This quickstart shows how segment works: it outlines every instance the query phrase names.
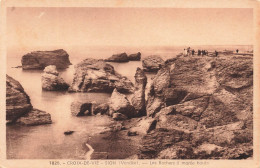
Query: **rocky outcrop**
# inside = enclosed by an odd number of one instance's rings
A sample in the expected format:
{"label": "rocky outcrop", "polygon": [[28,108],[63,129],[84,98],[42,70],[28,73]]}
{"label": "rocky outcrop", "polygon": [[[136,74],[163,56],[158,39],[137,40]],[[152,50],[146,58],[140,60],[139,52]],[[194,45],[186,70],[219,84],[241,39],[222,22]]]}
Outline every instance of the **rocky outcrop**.
{"label": "rocky outcrop", "polygon": [[146,114],[145,94],[145,89],[147,82],[147,78],[143,70],[138,67],[135,74],[135,90],[133,96],[131,100],[134,107],[136,111],[138,116],[145,116]]}
{"label": "rocky outcrop", "polygon": [[92,103],[87,102],[83,102],[75,101],[71,103],[71,114],[75,116],[84,116],[91,115],[92,113]]}
{"label": "rocky outcrop", "polygon": [[46,67],[45,66],[44,73],[42,75],[42,89],[47,91],[51,91],[66,90],[69,88],[69,85],[60,77],[55,65],[50,65]]}
{"label": "rocky outcrop", "polygon": [[164,61],[160,56],[154,55],[150,55],[152,56],[149,56],[143,59],[142,62],[143,70],[149,72],[156,72],[164,65]]}
{"label": "rocky outcrop", "polygon": [[51,116],[50,114],[45,112],[46,111],[42,111],[37,109],[34,109],[32,110],[28,113],[18,119],[16,123],[20,125],[33,126],[35,125],[50,124],[52,123]]}
{"label": "rocky outcrop", "polygon": [[18,81],[7,75],[6,76],[6,118],[7,122],[13,122],[20,117],[25,114],[32,110],[32,107],[29,96],[25,93],[24,89]]}
{"label": "rocky outcrop", "polygon": [[21,61],[22,63],[22,67],[24,70],[35,69],[43,69],[47,66],[50,65],[54,65],[59,69],[64,69],[71,65],[68,54],[65,50],[61,49],[57,50],[51,51],[35,51],[27,54],[23,56]]}
{"label": "rocky outcrop", "polygon": [[120,92],[130,93],[133,92],[134,88],[133,83],[128,79],[115,71],[113,66],[109,64],[108,64],[102,60],[92,59],[85,59],[85,60],[76,65],[75,66],[75,70],[73,82],[70,88],[69,87],[69,91],[74,92],[112,92],[115,88]]}
{"label": "rocky outcrop", "polygon": [[141,54],[139,51],[138,53],[132,54],[129,55],[128,58],[129,61],[140,61],[141,59]]}
{"label": "rocky outcrop", "polygon": [[129,59],[126,53],[119,53],[121,54],[117,54],[113,55],[107,59],[104,60],[107,62],[128,62],[129,60]]}
{"label": "rocky outcrop", "polygon": [[15,123],[17,124],[30,126],[33,125],[49,124],[52,122],[50,114],[43,111],[36,109],[35,108],[34,110],[29,97],[26,93],[20,83],[11,77],[7,75],[6,76],[6,117],[7,123]]}
{"label": "rocky outcrop", "polygon": [[[118,116],[118,115],[122,116],[121,114],[125,115],[126,117],[131,118],[136,116],[136,113],[134,108],[130,103],[126,96],[125,95],[118,92],[115,88],[111,96],[109,103],[109,115],[114,117],[114,116]],[[114,113],[122,113],[120,114],[116,114],[114,115]]]}
{"label": "rocky outcrop", "polygon": [[[178,58],[173,61],[169,61],[160,69],[152,82],[148,96],[147,105],[147,115],[153,117],[157,122],[155,131],[151,131],[150,133],[143,137],[143,144],[140,148],[139,158],[154,159],[152,158],[169,159],[244,159],[252,157],[253,150],[252,146],[253,142],[253,82],[253,62],[251,58],[235,57],[234,56],[213,58],[208,57],[200,58]],[[190,135],[190,139],[182,139],[178,142],[167,141],[168,143],[165,147],[156,145],[164,141],[164,139],[157,139],[154,137],[163,134],[160,130],[165,130],[169,131],[176,130],[186,133]],[[152,139],[151,137],[155,138],[154,142],[148,142]],[[150,144],[148,148],[146,144]]]}

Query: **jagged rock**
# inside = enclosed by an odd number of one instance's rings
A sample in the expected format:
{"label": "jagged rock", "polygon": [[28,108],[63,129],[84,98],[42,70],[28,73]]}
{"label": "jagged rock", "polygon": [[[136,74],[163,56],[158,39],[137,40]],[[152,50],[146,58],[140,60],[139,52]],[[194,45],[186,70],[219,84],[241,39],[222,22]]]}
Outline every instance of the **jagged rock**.
{"label": "jagged rock", "polygon": [[[129,118],[135,117],[136,115],[135,109],[134,108],[130,103],[126,96],[125,95],[118,92],[115,88],[111,96],[109,103],[109,114],[110,116],[114,116],[113,113],[120,113],[128,117]],[[115,115],[119,115],[121,114],[117,114]]]}
{"label": "jagged rock", "polygon": [[145,116],[146,114],[145,94],[145,89],[147,82],[147,78],[144,72],[138,67],[136,71],[135,78],[135,90],[133,96],[131,100],[134,107],[136,111],[138,116]]}
{"label": "jagged rock", "polygon": [[22,57],[22,67],[24,70],[33,69],[43,69],[47,66],[50,65],[54,65],[59,69],[64,69],[71,65],[68,53],[62,49],[58,49],[60,50],[48,51],[35,51],[27,54]]}
{"label": "jagged rock", "polygon": [[121,54],[117,54],[113,55],[107,59],[104,60],[107,62],[128,62],[129,60],[129,59],[126,53],[119,53]]}
{"label": "jagged rock", "polygon": [[135,54],[131,54],[128,56],[128,60],[131,61],[140,61],[141,59],[141,53],[139,52]]}
{"label": "jagged rock", "polygon": [[103,103],[105,104],[101,104],[93,108],[93,114],[95,115],[100,113],[101,115],[106,114],[108,114],[109,106],[107,103]]}
{"label": "jagged rock", "polygon": [[185,131],[192,131],[196,129],[198,124],[197,121],[194,120],[188,117],[186,117],[182,115],[177,114],[175,115],[159,115],[157,123],[156,128],[176,129],[182,130]]}
{"label": "jagged rock", "polygon": [[160,69],[163,64],[164,66],[164,61],[160,56],[154,55],[150,55],[152,56],[149,56],[143,59],[142,64],[144,71],[152,72],[156,72]]}
{"label": "jagged rock", "polygon": [[138,122],[133,126],[135,127],[130,128],[130,131],[134,132],[138,132],[136,133],[144,135],[150,132],[156,128],[157,120],[153,118],[149,117],[144,117],[146,118],[143,118]]}
{"label": "jagged rock", "polygon": [[32,110],[18,119],[16,123],[22,125],[30,126],[46,124],[50,124],[52,123],[51,116],[50,114],[45,112],[46,111],[42,111],[37,109],[34,109]]}
{"label": "jagged rock", "polygon": [[49,65],[44,69],[44,73],[42,75],[42,89],[48,91],[66,90],[69,88],[69,84],[68,84],[60,77],[55,65]]}
{"label": "jagged rock", "polygon": [[92,113],[92,103],[87,102],[83,102],[75,101],[71,103],[71,114],[75,116],[82,116],[91,115]]}
{"label": "jagged rock", "polygon": [[[162,134],[158,128],[162,128],[167,131],[176,130],[191,134],[189,140],[183,139],[176,143],[171,143],[163,149],[161,145],[159,148],[152,147],[143,143],[141,148],[139,158],[154,159],[152,158],[169,159],[244,159],[252,157],[253,133],[253,62],[251,58],[246,58],[229,56],[214,58],[210,57],[196,58],[181,57],[168,61],[158,72],[153,80],[149,91],[146,110],[148,116],[154,117],[157,121],[156,128],[157,132],[151,131],[148,135],[156,139],[152,142],[144,142],[148,144],[161,144],[162,140],[155,138],[158,134]],[[145,146],[149,146],[147,150]]]}
{"label": "jagged rock", "polygon": [[6,118],[7,122],[13,122],[20,117],[25,114],[32,110],[32,107],[29,96],[25,93],[24,89],[18,81],[7,75],[6,76]]}
{"label": "jagged rock", "polygon": [[108,64],[102,60],[92,59],[89,58],[84,60],[75,66],[75,70],[73,82],[70,88],[69,87],[69,91],[73,92],[112,92],[116,87],[119,92],[124,92],[129,93],[133,92],[134,88],[133,84],[130,80],[116,72],[115,71],[113,66],[109,64]]}
{"label": "jagged rock", "polygon": [[190,139],[190,134],[188,133],[186,133],[180,130],[170,130],[159,128],[161,129],[156,129],[152,131],[146,135],[142,138],[141,145],[139,149],[140,153],[138,154],[138,158],[141,159],[152,159],[156,158],[159,153],[163,150],[167,148],[172,145],[182,141],[189,141]]}
{"label": "jagged rock", "polygon": [[113,119],[118,121],[123,120],[125,120],[129,118],[125,115],[120,113],[113,113],[112,116]]}

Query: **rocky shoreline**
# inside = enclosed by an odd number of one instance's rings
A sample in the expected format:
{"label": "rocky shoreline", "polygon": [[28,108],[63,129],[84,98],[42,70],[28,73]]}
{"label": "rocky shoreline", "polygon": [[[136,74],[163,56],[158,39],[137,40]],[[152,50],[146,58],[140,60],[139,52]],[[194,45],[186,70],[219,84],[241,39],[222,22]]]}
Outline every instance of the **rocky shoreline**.
{"label": "rocky shoreline", "polygon": [[[56,58],[49,62],[40,65],[33,63],[30,68],[28,62],[37,54],[33,52],[22,59],[24,69],[45,69],[42,78],[43,90],[53,91],[66,90],[70,92],[107,92],[112,93],[109,101],[101,105],[94,102],[73,102],[71,106],[72,115],[76,117],[91,115],[109,115],[114,121],[107,130],[87,141],[94,149],[91,159],[244,159],[251,158],[253,154],[253,58],[230,54],[221,54],[217,57],[179,56],[164,61],[160,56],[151,55],[142,60],[142,68],[136,68],[135,84],[114,70],[114,67],[106,62],[128,62],[130,57],[125,53],[114,55],[106,60],[100,60],[87,58],[75,66],[75,72],[73,81],[71,85],[67,84],[59,75],[57,69],[64,68],[70,64],[68,56],[64,50],[57,50],[53,53],[62,53],[62,58],[67,57],[63,67]],[[33,108],[29,97],[18,82],[7,75],[7,119],[9,123],[14,123],[28,125],[51,124],[51,118],[48,113]],[[149,88],[147,99],[145,95],[147,80],[145,72],[152,72],[156,73]],[[133,61],[142,55],[138,53],[131,56]],[[31,58],[24,62],[26,57]],[[131,94],[130,98],[125,94]],[[39,56],[44,53],[38,52]]]}

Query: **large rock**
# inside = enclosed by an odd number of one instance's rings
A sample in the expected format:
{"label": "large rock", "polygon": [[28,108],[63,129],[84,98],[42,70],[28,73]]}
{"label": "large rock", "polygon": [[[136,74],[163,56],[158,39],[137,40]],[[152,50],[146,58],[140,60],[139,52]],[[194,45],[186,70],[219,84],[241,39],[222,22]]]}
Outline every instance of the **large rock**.
{"label": "large rock", "polygon": [[164,66],[164,61],[160,56],[154,55],[150,55],[152,56],[149,56],[143,59],[142,64],[144,71],[152,72],[156,72],[160,69],[163,64]]}
{"label": "large rock", "polygon": [[128,57],[126,53],[119,53],[121,54],[117,54],[113,55],[107,59],[105,59],[105,61],[110,62],[128,62],[129,61]]}
{"label": "large rock", "polygon": [[60,77],[55,65],[50,65],[46,67],[45,66],[44,73],[42,75],[42,88],[43,90],[52,91],[63,90],[67,90],[69,87],[69,85]]}
{"label": "large rock", "polygon": [[75,101],[71,103],[71,114],[75,116],[82,116],[91,115],[92,113],[92,103],[87,102],[83,102]]}
{"label": "large rock", "polygon": [[37,109],[34,109],[32,110],[28,113],[21,117],[17,120],[17,124],[29,126],[39,125],[46,124],[50,124],[52,123],[51,116],[50,114],[45,112],[46,111],[42,111]]}
{"label": "large rock", "polygon": [[139,52],[135,54],[130,54],[128,57],[129,61],[140,61],[141,59],[141,53]]}
{"label": "large rock", "polygon": [[20,117],[25,114],[32,110],[32,107],[29,96],[25,93],[24,89],[18,81],[7,75],[6,76],[6,118],[7,122],[13,122]]}
{"label": "large rock", "polygon": [[70,88],[69,87],[69,91],[80,92],[112,92],[115,88],[120,92],[124,92],[129,93],[133,92],[134,88],[133,83],[128,79],[115,71],[113,66],[109,64],[108,64],[102,60],[92,59],[86,59],[79,63],[80,64],[75,65],[75,70],[73,82]]}
{"label": "large rock", "polygon": [[[155,158],[166,159],[244,159],[252,157],[253,145],[253,62],[251,58],[235,57],[229,56],[214,58],[207,57],[201,58],[187,58],[180,57],[166,63],[158,72],[151,84],[146,107],[147,115],[155,118],[157,122],[156,127],[157,132],[150,132],[149,136],[153,137],[164,133],[159,133],[161,128],[168,131],[175,130],[182,131],[191,135],[189,140],[184,139],[176,143],[169,143],[167,147],[163,148],[155,148],[150,145],[148,151],[141,146],[139,158],[144,158],[151,159]],[[154,142],[148,142],[157,144],[162,142],[155,138]],[[147,141],[147,137],[143,137],[143,142]]]}
{"label": "large rock", "polygon": [[138,116],[145,116],[146,114],[145,94],[145,89],[147,82],[147,78],[144,72],[138,67],[135,74],[135,89],[134,94],[131,100],[132,100],[132,104],[134,107],[136,111]]}
{"label": "large rock", "polygon": [[40,110],[36,109],[34,109],[30,101],[29,97],[25,92],[23,88],[19,82],[7,75],[6,76],[6,117],[7,123],[14,123],[22,125],[29,125],[27,126],[34,125],[48,124],[52,123],[50,114]]}
{"label": "large rock", "polygon": [[62,49],[58,49],[60,50],[48,51],[35,51],[27,54],[23,56],[21,61],[22,63],[22,67],[24,70],[33,69],[43,69],[47,66],[50,65],[54,65],[59,69],[64,69],[71,65],[68,53]]}
{"label": "large rock", "polygon": [[135,109],[134,108],[130,103],[126,96],[125,95],[118,92],[115,88],[111,96],[109,103],[109,115],[112,116],[113,116],[113,113],[120,113],[128,117],[129,118],[135,117],[136,115]]}

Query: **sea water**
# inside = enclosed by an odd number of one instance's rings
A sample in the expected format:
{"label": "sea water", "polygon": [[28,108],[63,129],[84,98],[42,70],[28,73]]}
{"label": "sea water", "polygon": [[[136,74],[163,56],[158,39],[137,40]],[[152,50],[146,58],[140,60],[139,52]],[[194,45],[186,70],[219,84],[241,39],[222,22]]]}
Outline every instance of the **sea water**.
{"label": "sea water", "polygon": [[[11,68],[21,65],[21,59],[23,55],[29,52],[39,50],[52,50],[61,48],[67,51],[70,59],[73,65],[59,72],[66,82],[71,83],[73,79],[74,69],[74,65],[87,58],[91,58],[104,59],[109,57],[113,54],[124,52],[128,54],[142,52],[142,59],[149,55],[160,55],[164,60],[175,57],[179,53],[188,46],[174,46],[152,47],[135,47],[109,46],[103,47],[97,46],[93,47],[85,46],[40,46],[42,47],[22,48],[9,47],[7,51],[7,74],[21,83],[31,100],[32,105],[36,108],[50,113],[53,123],[48,125],[30,126],[31,127],[21,126],[7,126],[6,138],[7,146],[7,159],[87,159],[86,141],[104,130],[113,120],[107,116],[96,116],[76,117],[71,115],[70,106],[73,101],[87,101],[99,103],[103,103],[108,101],[111,94],[107,93],[75,93],[42,91],[41,84],[41,80],[42,70],[23,70],[20,68]],[[127,77],[134,83],[134,75],[137,67],[142,67],[141,61],[133,61],[125,63],[109,63],[114,66],[116,71]],[[252,50],[252,46],[190,46],[195,49],[205,49],[209,51],[220,50],[226,49],[235,51],[237,48],[241,51]],[[75,131],[72,135],[66,136],[63,132],[69,130]],[[156,74],[148,73],[148,88],[152,77]]]}

